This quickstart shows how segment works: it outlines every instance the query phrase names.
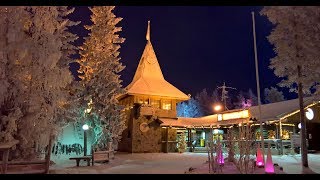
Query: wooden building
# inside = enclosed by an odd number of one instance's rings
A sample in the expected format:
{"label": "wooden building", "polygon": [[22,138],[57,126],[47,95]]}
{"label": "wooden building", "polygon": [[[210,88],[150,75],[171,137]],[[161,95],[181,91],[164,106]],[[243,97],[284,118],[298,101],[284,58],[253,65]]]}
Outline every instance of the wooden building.
{"label": "wooden building", "polygon": [[[152,45],[150,39],[150,22],[148,22],[147,37],[146,35],[147,42],[132,82],[126,87],[127,93],[119,96],[119,102],[126,107],[127,121],[127,129],[123,132],[122,139],[118,147],[120,151],[135,152],[160,152],[164,151],[166,144],[163,142],[171,133],[161,128],[159,118],[176,118],[176,104],[182,101],[190,99],[189,97],[171,84],[165,80]],[[176,137],[172,137],[174,140]]]}

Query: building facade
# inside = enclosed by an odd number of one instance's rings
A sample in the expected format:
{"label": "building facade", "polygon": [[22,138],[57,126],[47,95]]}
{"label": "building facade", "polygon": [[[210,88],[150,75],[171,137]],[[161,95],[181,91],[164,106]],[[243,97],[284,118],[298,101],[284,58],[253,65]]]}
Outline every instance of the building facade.
{"label": "building facade", "polygon": [[176,104],[182,101],[190,99],[189,97],[171,84],[165,80],[151,42],[150,37],[150,22],[148,22],[147,37],[147,42],[133,79],[131,83],[126,87],[127,93],[119,96],[119,103],[125,106],[125,112],[127,116],[127,122],[126,120],[127,129],[123,132],[122,139],[118,146],[120,151],[135,152],[162,152],[166,145],[163,141],[168,138],[175,139],[175,133],[175,129],[173,129],[168,132],[160,126],[161,122],[158,118],[169,118],[176,119]]}
{"label": "building facade", "polygon": [[[118,151],[134,152],[177,152],[177,146],[179,134],[185,134],[187,145],[189,150],[194,150],[195,147],[204,148],[210,136],[224,140],[229,129],[237,130],[238,127],[244,125],[250,125],[255,134],[256,141],[260,141],[262,135],[266,143],[270,143],[280,149],[282,154],[284,148],[293,146],[292,137],[299,135],[299,103],[297,99],[274,103],[261,105],[261,121],[263,124],[263,132],[260,131],[260,126],[258,106],[254,106],[244,109],[238,109],[221,112],[217,114],[196,118],[177,117],[176,107],[177,103],[187,100],[191,98],[165,80],[155,53],[150,40],[150,24],[148,21],[147,37],[146,35],[147,42],[132,82],[126,88],[128,93],[118,96],[119,103],[125,106],[125,112],[127,116],[127,129],[123,132],[121,141],[118,147]],[[304,106],[306,110],[308,140],[309,150],[320,150],[320,139],[319,134],[320,128],[319,99],[312,97],[304,98]]]}

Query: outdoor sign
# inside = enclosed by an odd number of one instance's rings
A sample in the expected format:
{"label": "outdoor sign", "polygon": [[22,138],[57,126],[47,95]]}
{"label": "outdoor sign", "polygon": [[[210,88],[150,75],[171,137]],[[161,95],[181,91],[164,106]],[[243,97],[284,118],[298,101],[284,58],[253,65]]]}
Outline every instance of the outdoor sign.
{"label": "outdoor sign", "polygon": [[291,138],[292,143],[294,147],[300,147],[301,145],[301,140],[300,135],[292,135]]}
{"label": "outdoor sign", "polygon": [[226,120],[237,119],[247,118],[249,117],[249,113],[248,110],[244,110],[242,111],[234,112],[222,114],[218,114],[218,121]]}

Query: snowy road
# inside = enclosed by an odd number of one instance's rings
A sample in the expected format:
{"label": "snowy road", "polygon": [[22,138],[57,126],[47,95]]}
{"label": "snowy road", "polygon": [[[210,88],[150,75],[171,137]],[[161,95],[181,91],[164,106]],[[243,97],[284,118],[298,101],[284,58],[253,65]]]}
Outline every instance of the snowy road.
{"label": "snowy road", "polygon": [[[117,154],[115,159],[111,161],[107,164],[98,164],[94,166],[86,166],[85,162],[82,162],[81,167],[76,167],[74,161],[66,160],[61,160],[55,161],[57,164],[51,167],[51,173],[64,174],[182,174],[191,167],[198,167],[202,165],[207,159],[207,153],[184,153],[180,154],[176,153],[140,153],[134,154],[120,153]],[[273,162],[278,164],[284,168],[284,172],[290,174],[299,174],[302,172],[300,163],[301,159],[300,155],[293,156],[289,155],[285,155],[281,156],[273,156]],[[313,172],[320,173],[320,154],[308,154],[309,163],[309,167]]]}

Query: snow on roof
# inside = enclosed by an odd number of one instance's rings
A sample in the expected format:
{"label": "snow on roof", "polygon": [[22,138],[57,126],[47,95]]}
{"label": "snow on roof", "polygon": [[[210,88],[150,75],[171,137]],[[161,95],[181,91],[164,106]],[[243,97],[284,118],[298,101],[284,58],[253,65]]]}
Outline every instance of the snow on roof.
{"label": "snow on roof", "polygon": [[126,87],[127,91],[127,94],[133,94],[131,95],[138,94],[149,95],[164,96],[172,98],[184,100],[188,100],[190,96],[188,96],[181,91],[165,80],[163,75],[155,53],[152,45],[150,41],[150,27],[148,22],[147,43],[144,50],[138,66],[133,79],[131,83]]}
{"label": "snow on roof", "polygon": [[[277,120],[284,116],[289,114],[297,110],[299,110],[299,100],[298,98],[296,99],[290,100],[273,103],[261,105],[261,117],[262,121],[275,120]],[[253,106],[249,108],[250,117],[258,119],[259,117],[259,106]],[[314,102],[318,101],[320,100],[314,97],[307,97],[305,98],[304,99],[304,106],[310,105]]]}
{"label": "snow on roof", "polygon": [[[249,118],[241,119],[233,119],[221,121],[217,121],[217,114],[195,118],[179,117],[177,119],[163,118],[158,118],[162,122],[161,126],[190,127],[207,127],[219,125],[226,125],[243,123],[247,122]],[[299,99],[289,100],[280,102],[261,105],[261,113],[262,121],[277,120],[284,116],[289,114],[299,109]],[[250,117],[258,119],[259,111],[258,106],[253,106],[248,108]],[[304,98],[304,107],[318,101],[319,99],[312,97]],[[241,111],[245,109],[235,109],[233,110],[225,111],[218,114],[223,114]]]}
{"label": "snow on roof", "polygon": [[217,122],[217,116],[216,114],[214,115],[207,116],[203,117],[193,118],[182,117],[178,117],[178,119],[164,118],[159,118],[159,120],[163,122],[161,125],[162,126],[166,126],[185,127],[209,127],[215,125]]}

